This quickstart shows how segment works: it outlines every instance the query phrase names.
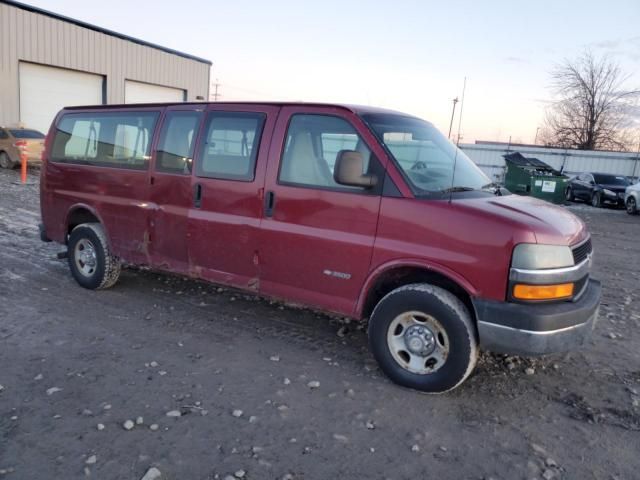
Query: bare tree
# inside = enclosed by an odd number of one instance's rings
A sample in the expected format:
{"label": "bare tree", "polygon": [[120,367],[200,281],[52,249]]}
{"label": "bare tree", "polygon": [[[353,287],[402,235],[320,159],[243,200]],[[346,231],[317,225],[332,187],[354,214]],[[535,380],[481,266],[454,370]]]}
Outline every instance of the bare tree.
{"label": "bare tree", "polygon": [[632,144],[630,130],[640,90],[624,88],[630,77],[623,73],[617,64],[606,56],[598,58],[590,51],[586,51],[574,61],[567,60],[555,67],[552,73],[552,88],[557,100],[547,109],[544,127],[540,137],[546,145],[587,150],[626,150]]}

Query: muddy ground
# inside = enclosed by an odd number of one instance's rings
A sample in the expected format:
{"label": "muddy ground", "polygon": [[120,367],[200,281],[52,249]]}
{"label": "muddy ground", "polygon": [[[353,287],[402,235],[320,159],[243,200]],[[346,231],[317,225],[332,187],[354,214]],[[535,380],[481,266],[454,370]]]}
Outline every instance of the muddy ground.
{"label": "muddy ground", "polygon": [[[39,220],[37,171],[31,173],[29,186],[16,185],[17,172],[1,171],[0,178],[0,479],[139,479],[153,466],[167,479],[223,479],[229,475],[249,479],[416,479],[640,479],[640,219],[619,211],[577,204],[568,207],[587,222],[592,232],[596,256],[594,276],[604,282],[602,313],[591,342],[581,351],[534,360],[483,354],[473,377],[452,393],[434,397],[399,388],[383,377],[366,349],[366,333],[354,325],[305,310],[298,310],[198,282],[127,268],[115,288],[97,293],[81,289],[71,278],[65,261],[55,259],[60,246],[39,242],[36,226]],[[135,425],[128,431],[122,425],[129,419]]]}

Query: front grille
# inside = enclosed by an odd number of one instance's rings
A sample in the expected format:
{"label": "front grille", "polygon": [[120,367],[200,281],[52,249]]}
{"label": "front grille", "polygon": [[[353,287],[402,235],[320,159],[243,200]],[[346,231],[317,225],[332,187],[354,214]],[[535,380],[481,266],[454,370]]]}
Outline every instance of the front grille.
{"label": "front grille", "polygon": [[590,237],[587,241],[573,248],[572,247],[572,252],[574,260],[574,264],[577,265],[583,262],[592,252],[592,245]]}

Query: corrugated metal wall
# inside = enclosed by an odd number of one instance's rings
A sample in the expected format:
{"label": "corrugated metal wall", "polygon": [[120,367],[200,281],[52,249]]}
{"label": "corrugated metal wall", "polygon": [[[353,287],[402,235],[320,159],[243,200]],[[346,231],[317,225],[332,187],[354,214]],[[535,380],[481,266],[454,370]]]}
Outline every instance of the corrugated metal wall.
{"label": "corrugated metal wall", "polygon": [[186,90],[188,101],[195,101],[199,95],[208,101],[210,68],[209,64],[170,53],[151,47],[142,45],[41,14],[22,9],[0,2],[0,124],[10,124],[19,120],[19,62],[23,61],[99,74],[106,76],[106,103],[124,103],[124,89],[125,79],[178,88]]}
{"label": "corrugated metal wall", "polygon": [[460,147],[492,180],[503,181],[505,163],[503,155],[509,152],[518,151],[526,157],[536,157],[558,170],[564,166],[564,173],[571,174],[586,172],[595,172],[608,173],[633,177],[638,177],[640,173],[640,156],[636,153],[568,150],[563,149],[539,147],[510,146],[496,143],[497,144],[461,144]]}

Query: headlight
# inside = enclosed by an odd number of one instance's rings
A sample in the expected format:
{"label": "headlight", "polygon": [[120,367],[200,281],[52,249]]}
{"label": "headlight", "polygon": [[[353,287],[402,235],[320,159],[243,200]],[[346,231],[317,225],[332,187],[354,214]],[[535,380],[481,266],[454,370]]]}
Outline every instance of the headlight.
{"label": "headlight", "polygon": [[551,269],[556,268],[569,267],[574,265],[573,255],[570,247],[566,246],[545,245],[537,244],[518,244],[513,251],[512,263],[512,267],[520,269],[530,270]]}
{"label": "headlight", "polygon": [[610,196],[617,196],[615,192],[612,191],[607,189],[603,189],[604,194]]}

